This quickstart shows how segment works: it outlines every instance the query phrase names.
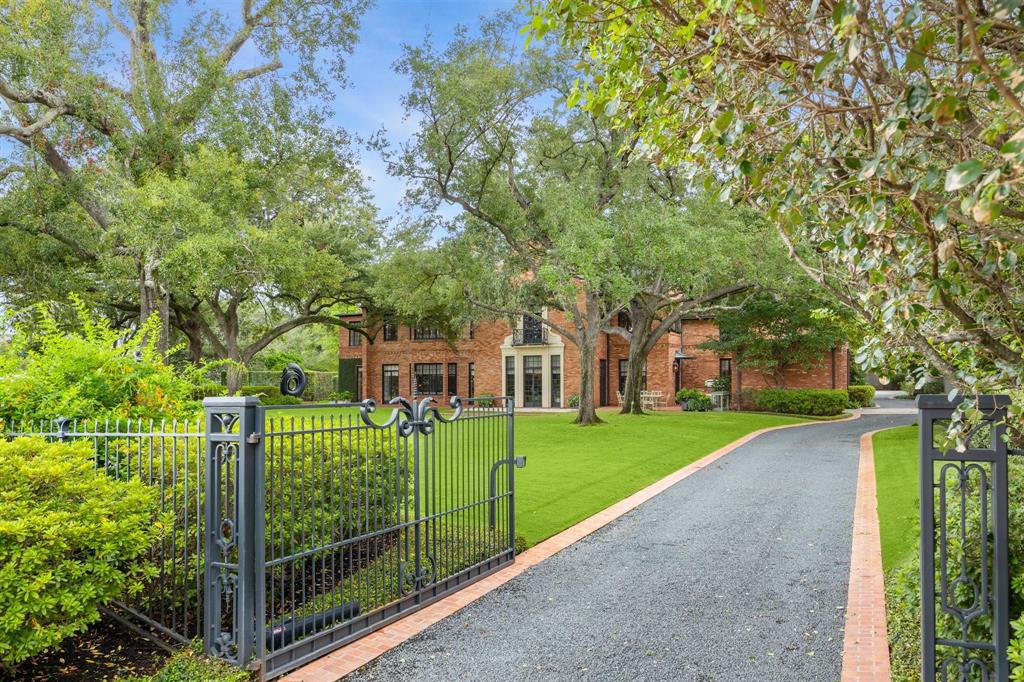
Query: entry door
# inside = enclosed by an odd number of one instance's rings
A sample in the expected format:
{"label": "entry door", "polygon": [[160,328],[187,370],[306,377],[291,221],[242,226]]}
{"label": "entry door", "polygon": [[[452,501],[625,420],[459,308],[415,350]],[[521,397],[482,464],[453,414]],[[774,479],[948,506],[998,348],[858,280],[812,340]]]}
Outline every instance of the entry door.
{"label": "entry door", "polygon": [[607,360],[601,359],[599,367],[599,406],[608,406],[608,367]]}
{"label": "entry door", "polygon": [[543,388],[543,368],[542,357],[538,355],[531,355],[527,356],[523,356],[523,404],[526,407],[540,407],[542,404]]}

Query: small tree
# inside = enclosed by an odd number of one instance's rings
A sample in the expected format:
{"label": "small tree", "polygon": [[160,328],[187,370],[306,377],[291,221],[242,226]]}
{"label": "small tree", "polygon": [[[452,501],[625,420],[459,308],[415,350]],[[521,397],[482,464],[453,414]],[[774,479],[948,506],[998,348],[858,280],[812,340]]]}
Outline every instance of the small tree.
{"label": "small tree", "polygon": [[739,307],[722,313],[716,317],[720,339],[703,343],[698,347],[733,356],[738,367],[753,369],[772,379],[776,386],[783,386],[784,371],[794,367],[811,368],[819,362],[823,354],[841,345],[845,340],[842,329],[826,316],[818,313],[826,305],[818,300],[804,296],[777,297],[765,291],[749,298]]}

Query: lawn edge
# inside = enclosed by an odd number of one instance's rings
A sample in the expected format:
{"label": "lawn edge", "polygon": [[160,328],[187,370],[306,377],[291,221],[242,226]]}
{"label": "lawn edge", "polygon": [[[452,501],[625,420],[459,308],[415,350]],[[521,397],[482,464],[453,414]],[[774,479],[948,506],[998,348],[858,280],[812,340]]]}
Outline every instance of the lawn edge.
{"label": "lawn edge", "polygon": [[858,419],[862,415],[855,413],[842,419],[827,421],[809,421],[771,426],[753,431],[725,445],[531,547],[517,556],[513,564],[419,610],[409,616],[373,632],[310,663],[282,678],[282,682],[335,682],[368,663],[531,568],[611,523],[672,486],[761,435],[783,429],[808,427]]}
{"label": "lawn edge", "polygon": [[887,429],[878,429],[861,435],[857,485],[851,548],[850,572],[844,634],[841,682],[891,682],[891,669],[885,603],[885,592],[878,510],[873,441],[874,435]]}

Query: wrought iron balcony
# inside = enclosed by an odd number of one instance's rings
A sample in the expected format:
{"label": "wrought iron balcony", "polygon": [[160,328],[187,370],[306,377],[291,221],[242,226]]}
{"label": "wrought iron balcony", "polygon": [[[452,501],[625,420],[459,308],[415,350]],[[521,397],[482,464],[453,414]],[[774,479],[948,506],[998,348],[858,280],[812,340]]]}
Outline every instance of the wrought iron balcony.
{"label": "wrought iron balcony", "polygon": [[548,342],[548,331],[546,328],[536,329],[526,329],[517,329],[513,330],[512,346],[533,345],[546,345]]}

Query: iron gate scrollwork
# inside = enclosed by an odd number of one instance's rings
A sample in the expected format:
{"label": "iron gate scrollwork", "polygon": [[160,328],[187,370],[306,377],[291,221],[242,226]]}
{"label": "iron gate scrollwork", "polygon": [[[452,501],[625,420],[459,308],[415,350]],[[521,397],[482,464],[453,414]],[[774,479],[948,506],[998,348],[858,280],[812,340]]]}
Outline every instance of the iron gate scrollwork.
{"label": "iron gate scrollwork", "polygon": [[431,398],[391,400],[386,417],[374,401],[293,406],[260,405],[249,397],[207,400],[207,497],[206,648],[211,655],[243,665],[258,662],[265,677],[274,677],[368,633],[515,560],[514,469],[526,463],[514,455],[513,406],[505,398],[469,399],[453,398],[444,410]]}
{"label": "iron gate scrollwork", "polygon": [[927,682],[1002,682],[1009,679],[1008,647],[1009,628],[1008,448],[1004,438],[1009,397],[1003,396],[979,396],[975,404],[984,417],[964,439],[964,449],[945,449],[943,437],[960,401],[951,402],[944,396],[919,396],[920,432],[922,679]]}

